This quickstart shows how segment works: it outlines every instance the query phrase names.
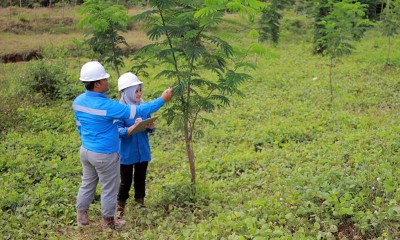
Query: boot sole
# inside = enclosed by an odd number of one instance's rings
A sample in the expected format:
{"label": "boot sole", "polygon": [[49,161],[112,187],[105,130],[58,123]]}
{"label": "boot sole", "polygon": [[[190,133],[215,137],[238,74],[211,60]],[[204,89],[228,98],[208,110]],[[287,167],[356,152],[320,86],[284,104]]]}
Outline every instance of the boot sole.
{"label": "boot sole", "polygon": [[80,227],[86,227],[90,224],[88,223],[84,224],[86,223],[79,223],[78,221],[77,225]]}

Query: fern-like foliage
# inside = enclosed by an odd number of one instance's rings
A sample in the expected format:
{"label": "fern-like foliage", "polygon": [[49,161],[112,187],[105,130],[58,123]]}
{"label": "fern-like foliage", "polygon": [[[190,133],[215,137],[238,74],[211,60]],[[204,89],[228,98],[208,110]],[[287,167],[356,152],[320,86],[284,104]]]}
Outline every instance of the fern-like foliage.
{"label": "fern-like foliage", "polygon": [[111,65],[116,70],[119,76],[119,68],[123,67],[126,54],[121,47],[122,44],[128,47],[128,45],[124,37],[119,33],[126,31],[128,20],[128,16],[124,7],[120,5],[115,5],[108,1],[104,0],[86,0],[80,11],[82,18],[77,25],[85,30],[86,42],[97,56],[99,61]]}
{"label": "fern-like foliage", "polygon": [[[155,8],[131,18],[135,21],[142,21],[147,31],[147,35],[153,43],[145,46],[134,54],[145,56],[145,59],[152,59],[157,64],[159,71],[155,78],[161,81],[165,81],[174,87],[174,97],[162,114],[168,124],[172,124],[182,131],[189,149],[194,136],[202,136],[202,131],[195,130],[197,121],[209,124],[213,124],[212,120],[204,117],[204,113],[211,113],[219,108],[230,105],[229,97],[234,94],[244,96],[239,90],[239,86],[252,77],[245,72],[246,63],[237,64],[233,62],[234,51],[232,46],[225,40],[213,34],[210,30],[223,22],[223,15],[226,10],[234,11],[254,17],[255,13],[261,9],[266,4],[253,0],[207,0],[203,1],[195,0],[156,0],[149,3]],[[193,155],[192,151],[188,150],[189,160]],[[144,64],[135,63],[140,66]]]}
{"label": "fern-like foliage", "polygon": [[365,15],[365,5],[358,2],[354,3],[350,0],[344,0],[344,1],[333,3],[331,12],[317,23],[321,30],[322,36],[317,41],[323,50],[322,53],[327,54],[332,58],[339,57],[345,55],[350,54],[353,47],[351,43],[354,40],[359,40],[362,34],[365,30],[365,26],[370,25],[369,21],[363,18]]}
{"label": "fern-like foliage", "polygon": [[[155,8],[132,17],[133,21],[142,21],[147,29],[147,35],[153,43],[145,46],[134,54],[147,56],[146,59],[152,58],[166,68],[157,73],[156,78],[169,80],[175,91],[175,98],[164,113],[175,114],[178,108],[182,111],[180,115],[194,124],[203,112],[210,112],[219,107],[228,106],[230,101],[226,95],[238,94],[243,95],[237,88],[245,81],[251,79],[250,75],[240,72],[243,66],[249,66],[244,63],[238,64],[233,64],[234,68],[230,70],[227,60],[231,61],[234,54],[233,47],[225,40],[211,34],[208,30],[222,23],[225,9],[253,15],[266,5],[257,1],[249,0],[245,1],[209,0],[204,1],[156,0],[149,3]],[[202,73],[207,73],[204,78]],[[142,67],[145,65],[137,64]]]}
{"label": "fern-like foliage", "polygon": [[[360,40],[363,36],[366,30],[367,30],[373,25],[366,17],[367,4],[363,4],[358,1],[346,0],[341,1],[335,0],[326,0],[318,1],[314,0],[315,4],[315,16],[314,39],[314,52],[320,54],[330,54],[336,52],[329,48],[334,47],[342,42],[348,42],[351,40]],[[347,51],[340,51],[339,54],[344,53],[345,55]]]}
{"label": "fern-like foliage", "polygon": [[395,0],[388,2],[391,4],[387,4],[385,9],[384,12],[384,17],[381,23],[381,28],[380,28],[383,34],[383,35],[388,37],[388,47],[386,65],[390,65],[390,54],[392,49],[391,38],[395,36],[399,33],[400,27],[400,0]]}
{"label": "fern-like foliage", "polygon": [[328,4],[331,4],[331,8],[326,16],[317,22],[319,37],[315,42],[319,52],[330,57],[330,72],[329,77],[330,83],[331,103],[333,100],[333,94],[332,71],[334,59],[350,54],[354,48],[352,44],[353,40],[359,40],[364,30],[364,27],[370,25],[369,20],[364,19],[366,7],[366,5],[359,2],[355,2],[351,0],[345,0],[338,2],[328,1]]}
{"label": "fern-like foliage", "polygon": [[259,21],[261,27],[260,31],[261,33],[259,37],[260,41],[265,41],[269,39],[271,39],[274,44],[278,44],[279,40],[280,24],[280,20],[283,16],[279,13],[280,1],[278,0],[273,0],[270,4],[262,10],[262,15],[260,20]]}

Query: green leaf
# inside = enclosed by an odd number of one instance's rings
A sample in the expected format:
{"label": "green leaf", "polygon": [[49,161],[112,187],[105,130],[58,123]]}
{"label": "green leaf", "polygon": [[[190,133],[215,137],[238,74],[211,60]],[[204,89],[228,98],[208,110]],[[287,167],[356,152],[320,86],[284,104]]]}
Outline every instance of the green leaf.
{"label": "green leaf", "polygon": [[194,15],[195,18],[201,18],[214,14],[212,13],[216,13],[219,9],[215,7],[205,7],[197,11]]}
{"label": "green leaf", "polygon": [[158,40],[162,35],[166,33],[166,28],[163,26],[155,26],[147,32],[147,36],[148,36],[150,40]]}
{"label": "green leaf", "polygon": [[193,46],[191,47],[185,47],[185,49],[184,53],[187,59],[191,62],[196,61],[203,57],[204,53],[205,55],[205,51],[204,47],[197,46]]}
{"label": "green leaf", "polygon": [[131,17],[131,20],[134,22],[146,21],[150,21],[154,20],[153,14],[154,15],[160,11],[156,10],[149,10],[138,14]]}
{"label": "green leaf", "polygon": [[201,28],[208,28],[217,26],[223,22],[223,13],[221,12],[216,12],[207,16],[205,16],[201,18],[199,23]]}
{"label": "green leaf", "polygon": [[262,56],[266,54],[266,50],[264,46],[258,43],[251,43],[250,47],[251,51],[252,52],[257,54],[258,55]]}
{"label": "green leaf", "polygon": [[259,38],[260,34],[259,33],[256,29],[253,29],[246,35],[250,38],[257,38],[255,39]]}
{"label": "green leaf", "polygon": [[230,101],[228,97],[227,99],[227,97],[223,95],[218,95],[214,94],[210,96],[210,99],[216,100],[220,102],[223,106],[228,106],[230,105]]}
{"label": "green leaf", "polygon": [[176,1],[172,0],[153,0],[151,1],[150,2],[151,6],[155,6],[157,8],[162,10],[169,9],[173,7],[176,7]]}
{"label": "green leaf", "polygon": [[180,75],[180,73],[174,70],[163,70],[158,74],[156,75],[156,79],[157,78],[165,77],[169,79],[178,78]]}
{"label": "green leaf", "polygon": [[338,231],[338,227],[337,226],[332,224],[332,225],[329,226],[329,231],[332,233],[336,233]]}
{"label": "green leaf", "polygon": [[233,49],[231,45],[227,42],[217,37],[212,36],[202,35],[202,36],[205,41],[209,41],[209,42],[218,46],[224,52],[227,57],[228,55],[228,57],[233,55]]}

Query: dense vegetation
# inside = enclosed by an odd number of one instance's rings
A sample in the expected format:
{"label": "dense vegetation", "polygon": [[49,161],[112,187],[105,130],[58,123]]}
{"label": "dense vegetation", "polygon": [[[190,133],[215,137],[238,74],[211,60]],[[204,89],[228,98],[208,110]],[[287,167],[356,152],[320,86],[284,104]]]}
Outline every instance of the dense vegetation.
{"label": "dense vegetation", "polygon": [[[71,100],[84,89],[78,81],[80,66],[93,54],[81,44],[83,34],[72,26],[62,33],[73,37],[64,37],[65,41],[43,47],[43,60],[0,65],[0,131],[0,209],[0,239],[103,239],[108,236],[117,239],[359,239],[400,239],[400,163],[399,159],[400,143],[398,122],[400,89],[400,39],[392,38],[390,64],[386,64],[388,41],[376,28],[369,29],[361,40],[353,43],[353,53],[337,60],[333,69],[333,98],[332,102],[329,82],[330,56],[313,55],[313,21],[302,12],[295,12],[291,9],[282,12],[279,45],[269,41],[262,43],[268,50],[263,57],[248,55],[247,60],[254,62],[259,68],[247,71],[254,78],[240,87],[245,96],[232,98],[230,107],[206,114],[217,126],[199,125],[205,135],[194,142],[193,148],[196,152],[197,182],[194,189],[190,183],[190,174],[181,134],[167,125],[164,118],[157,122],[157,131],[151,138],[153,157],[148,176],[148,197],[145,209],[128,201],[126,218],[127,226],[120,232],[100,231],[100,217],[99,190],[91,207],[90,218],[93,223],[87,229],[76,228],[74,204],[81,174],[78,151],[80,142],[74,123]],[[229,40],[236,52],[244,53],[254,41],[246,35],[250,26],[237,15],[230,14],[224,17],[228,21],[212,31],[218,36]],[[169,84],[166,79],[154,77],[163,66],[156,66],[149,76],[141,79],[145,84],[144,99],[151,100],[155,93]],[[126,34],[128,44],[141,46],[128,36],[142,37],[137,25]],[[110,96],[117,99],[116,72],[109,68],[112,74]],[[31,30],[29,39],[48,36]],[[132,64],[132,60],[127,58],[123,71],[127,71]],[[24,13],[25,19],[35,19],[35,16]],[[7,33],[10,39],[19,35]]]}

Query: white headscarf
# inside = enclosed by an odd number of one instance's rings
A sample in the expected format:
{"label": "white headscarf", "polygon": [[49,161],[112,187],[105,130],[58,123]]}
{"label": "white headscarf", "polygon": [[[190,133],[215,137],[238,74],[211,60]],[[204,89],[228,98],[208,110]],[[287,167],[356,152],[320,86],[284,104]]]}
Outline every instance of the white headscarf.
{"label": "white headscarf", "polygon": [[120,103],[126,104],[129,105],[139,105],[143,103],[144,102],[142,98],[141,97],[139,102],[135,102],[135,97],[138,86],[141,86],[143,90],[143,88],[142,84],[138,85],[137,85],[126,88],[122,90],[122,97],[121,95]]}

